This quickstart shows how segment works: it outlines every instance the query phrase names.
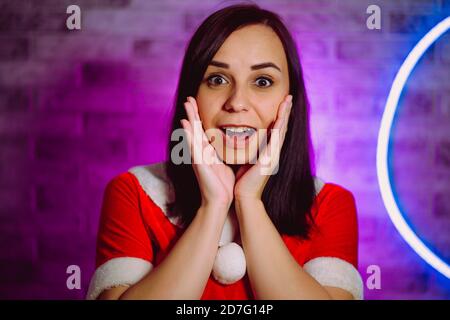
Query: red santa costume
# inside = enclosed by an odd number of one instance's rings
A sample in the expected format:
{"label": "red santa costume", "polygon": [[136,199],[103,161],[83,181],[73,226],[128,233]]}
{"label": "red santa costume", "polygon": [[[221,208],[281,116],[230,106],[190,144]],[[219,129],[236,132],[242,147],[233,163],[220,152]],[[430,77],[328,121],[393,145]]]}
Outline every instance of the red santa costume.
{"label": "red santa costume", "polygon": [[[173,201],[174,194],[165,171],[165,162],[151,165],[134,167],[112,179],[105,189],[97,242],[96,270],[91,280],[87,295],[87,299],[96,299],[103,290],[121,285],[129,286],[136,283],[161,262],[185,230],[177,220],[167,216],[168,204]],[[281,235],[286,246],[301,267],[322,285],[341,288],[351,293],[355,299],[363,299],[363,283],[357,267],[358,238],[356,208],[353,194],[337,184],[325,183],[315,176],[316,194],[316,204],[311,210],[317,226],[312,232],[309,240],[301,240],[295,236]],[[222,284],[212,276],[209,278],[201,299],[254,299],[248,277],[246,273],[240,280],[230,284]]]}

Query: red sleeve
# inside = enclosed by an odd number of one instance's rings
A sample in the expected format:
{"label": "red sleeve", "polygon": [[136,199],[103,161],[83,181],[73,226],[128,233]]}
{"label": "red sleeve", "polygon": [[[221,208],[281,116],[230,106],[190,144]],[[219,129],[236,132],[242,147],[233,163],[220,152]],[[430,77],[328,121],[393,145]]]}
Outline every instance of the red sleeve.
{"label": "red sleeve", "polygon": [[357,211],[354,197],[351,192],[338,185],[332,184],[327,184],[327,189],[319,203],[318,211],[315,217],[315,227],[311,241],[311,248],[307,261],[319,257],[334,257],[342,259],[350,263],[357,269],[358,235]]}
{"label": "red sleeve", "polygon": [[140,209],[138,193],[138,187],[131,174],[127,172],[117,176],[108,183],[105,190],[103,200],[97,240],[96,263],[96,268],[111,259],[121,257],[131,257],[140,258],[151,262],[153,258],[153,252],[150,239],[143,222]]}

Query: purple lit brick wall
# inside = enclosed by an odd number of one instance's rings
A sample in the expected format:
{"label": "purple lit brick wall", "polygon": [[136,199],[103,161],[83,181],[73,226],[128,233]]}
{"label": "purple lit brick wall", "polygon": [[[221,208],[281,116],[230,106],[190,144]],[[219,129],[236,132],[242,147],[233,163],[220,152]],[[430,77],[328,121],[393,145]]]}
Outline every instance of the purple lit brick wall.
{"label": "purple lit brick wall", "polygon": [[[168,119],[185,45],[198,23],[221,5],[219,1],[148,1],[144,0],[0,1],[0,251],[0,298],[83,299],[94,268],[95,240],[103,191],[106,184],[112,177],[132,166],[160,161],[165,158]],[[394,228],[382,203],[376,176],[376,147],[378,130],[385,101],[394,77],[404,58],[420,38],[439,21],[450,14],[450,5],[444,0],[360,1],[307,0],[303,1],[255,1],[279,13],[285,20],[298,42],[312,108],[312,123],[318,173],[323,179],[341,184],[355,193],[359,213],[360,237],[360,271],[365,281],[367,266],[378,265],[381,269],[381,290],[365,290],[366,299],[450,299],[450,281],[441,276],[416,255]],[[450,72],[450,35],[448,31],[426,54],[415,70],[402,97],[394,130],[391,160],[392,173],[398,198],[416,232],[442,257],[450,261]],[[82,14],[82,30],[69,31],[65,27],[66,9],[69,4],[79,4]],[[368,30],[366,26],[366,7],[371,4],[378,4],[382,11],[382,30]],[[66,267],[78,264],[82,272],[82,290],[69,290],[66,286]]]}

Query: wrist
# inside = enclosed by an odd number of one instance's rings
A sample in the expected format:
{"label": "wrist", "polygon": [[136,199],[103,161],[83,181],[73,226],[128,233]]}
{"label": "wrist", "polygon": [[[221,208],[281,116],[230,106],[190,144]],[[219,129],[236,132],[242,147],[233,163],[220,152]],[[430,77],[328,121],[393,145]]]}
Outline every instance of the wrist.
{"label": "wrist", "polygon": [[251,196],[248,195],[244,196],[235,196],[235,204],[241,204],[248,205],[246,204],[253,205],[262,203],[262,200],[260,196]]}
{"label": "wrist", "polygon": [[217,212],[224,212],[225,214],[229,212],[228,211],[231,205],[231,202],[210,201],[203,200],[202,199],[201,205],[200,207],[205,210],[209,210]]}
{"label": "wrist", "polygon": [[261,206],[264,207],[264,205],[261,199],[257,197],[236,197],[235,200],[234,204],[237,215],[240,215],[243,211],[247,212],[248,211],[254,211]]}

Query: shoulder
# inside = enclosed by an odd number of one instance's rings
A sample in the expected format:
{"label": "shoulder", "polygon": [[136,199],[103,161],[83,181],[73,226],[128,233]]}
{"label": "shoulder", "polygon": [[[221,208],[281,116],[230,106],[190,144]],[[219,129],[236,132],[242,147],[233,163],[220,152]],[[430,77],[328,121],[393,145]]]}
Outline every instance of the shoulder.
{"label": "shoulder", "polygon": [[129,169],[128,172],[134,176],[138,182],[140,186],[151,199],[159,206],[163,209],[162,207],[166,207],[167,203],[173,201],[173,189],[169,179],[166,173],[166,162],[160,162],[153,164],[136,166]]}
{"label": "shoulder", "polygon": [[139,188],[136,178],[128,172],[123,172],[118,174],[108,181],[105,188],[104,195],[104,206],[115,206],[118,202],[130,204],[135,204],[138,198]]}
{"label": "shoulder", "polygon": [[147,195],[160,207],[165,207],[168,202],[172,201],[173,195],[172,187],[165,173],[165,165],[164,161],[159,163],[145,165],[141,165],[132,167],[127,171],[114,176],[106,185],[106,193],[115,192],[133,193],[137,195],[142,191]]}
{"label": "shoulder", "polygon": [[332,182],[324,182],[321,178],[315,177],[316,193],[316,201],[321,205],[329,205],[337,202],[340,203],[348,203],[355,202],[355,198],[353,194],[350,190],[343,186],[339,184]]}
{"label": "shoulder", "polygon": [[[339,184],[331,182],[325,182],[316,176],[315,181],[319,180],[321,182],[316,182],[316,187],[317,193],[315,201],[316,217],[319,220],[326,218],[330,218],[338,216],[342,217],[344,214],[348,218],[352,217],[356,219],[356,202],[353,193],[345,187]],[[318,184],[320,188],[317,188]]]}
{"label": "shoulder", "polygon": [[178,225],[178,219],[169,217],[169,205],[174,201],[174,193],[172,185],[166,174],[166,162],[161,162],[152,164],[135,166],[115,176],[107,183],[104,196],[105,203],[115,206],[118,200],[122,203],[126,202],[135,207],[140,207],[146,203],[157,206],[169,219],[173,224]]}
{"label": "shoulder", "polygon": [[169,213],[169,206],[174,202],[175,196],[173,186],[166,172],[167,162],[159,162],[153,164],[134,166],[128,170],[128,174],[132,176],[137,183],[139,188],[142,193],[144,198],[152,201],[160,209],[173,225],[180,227],[182,227],[178,217],[172,217]]}

